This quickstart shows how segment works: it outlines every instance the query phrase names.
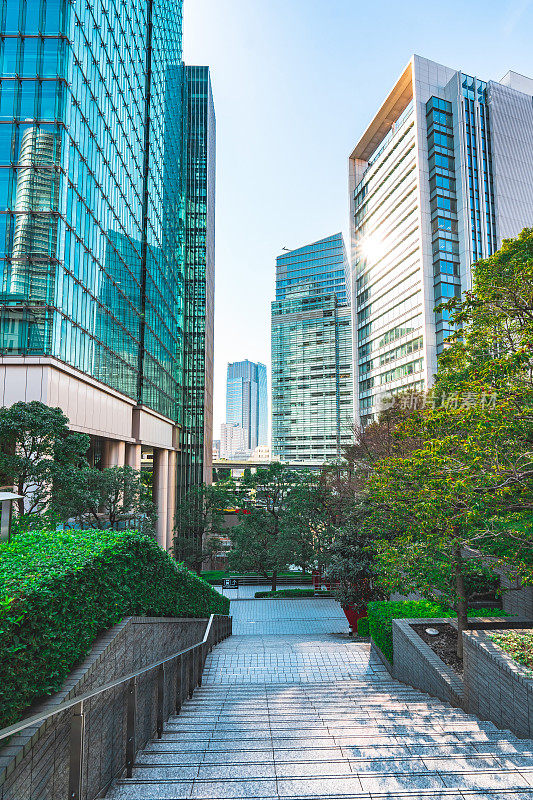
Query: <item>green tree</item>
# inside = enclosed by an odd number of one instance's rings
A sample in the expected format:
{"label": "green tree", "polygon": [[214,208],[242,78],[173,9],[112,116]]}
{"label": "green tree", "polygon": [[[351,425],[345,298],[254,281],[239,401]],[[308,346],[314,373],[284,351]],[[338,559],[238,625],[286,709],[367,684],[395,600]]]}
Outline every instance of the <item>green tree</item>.
{"label": "green tree", "polygon": [[51,408],[37,401],[27,403],[19,402],[8,408],[0,408],[0,483],[23,497],[15,504],[15,511],[23,525],[30,527],[37,524],[42,527],[44,516],[54,520],[64,520],[68,512],[63,503],[64,498],[68,495],[69,489],[76,481],[79,469],[87,466],[86,456],[89,446],[89,437],[69,430],[67,418],[59,408]]}
{"label": "green tree", "polygon": [[297,556],[292,528],[287,524],[289,515],[287,502],[291,492],[302,483],[302,476],[279,463],[271,463],[267,469],[258,469],[256,473],[241,483],[241,490],[248,494],[247,513],[243,515],[240,523],[230,530],[232,549],[229,554],[229,560],[233,570],[251,570],[264,576],[271,583],[272,591],[276,591],[278,574],[296,561]]}
{"label": "green tree", "polygon": [[224,531],[225,519],[225,509],[233,508],[236,504],[234,483],[230,481],[209,486],[204,484],[192,487],[176,510],[174,548],[175,557],[197,571],[201,571],[203,562],[213,557],[221,549],[221,537]]}
{"label": "green tree", "polygon": [[117,530],[126,527],[131,527],[151,535],[155,534],[156,511],[149,486],[145,485],[141,473],[129,466],[107,468],[102,470],[87,468],[79,470],[68,487],[63,486],[57,500],[77,526],[84,528],[110,529]]}

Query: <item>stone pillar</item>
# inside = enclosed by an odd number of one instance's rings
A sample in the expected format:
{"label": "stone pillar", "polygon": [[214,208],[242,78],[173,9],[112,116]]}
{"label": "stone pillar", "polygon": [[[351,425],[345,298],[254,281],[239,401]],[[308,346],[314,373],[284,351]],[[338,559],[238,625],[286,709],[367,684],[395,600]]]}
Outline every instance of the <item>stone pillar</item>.
{"label": "stone pillar", "polygon": [[118,466],[124,466],[125,460],[125,442],[117,440],[107,439],[104,444],[103,461],[103,467],[108,468]]}
{"label": "stone pillar", "polygon": [[168,517],[167,511],[168,507],[168,461],[169,451],[165,449],[154,449],[153,472],[153,495],[157,513],[157,528],[156,526],[158,544],[164,549],[166,549],[167,543]]}
{"label": "stone pillar", "polygon": [[176,482],[177,478],[176,471],[177,453],[173,450],[169,452],[168,481],[168,491],[167,516],[168,520],[167,537],[167,551],[173,552],[173,545],[176,498]]}
{"label": "stone pillar", "polygon": [[127,444],[126,449],[126,464],[131,467],[140,472],[141,468],[141,449],[142,449],[140,444]]}

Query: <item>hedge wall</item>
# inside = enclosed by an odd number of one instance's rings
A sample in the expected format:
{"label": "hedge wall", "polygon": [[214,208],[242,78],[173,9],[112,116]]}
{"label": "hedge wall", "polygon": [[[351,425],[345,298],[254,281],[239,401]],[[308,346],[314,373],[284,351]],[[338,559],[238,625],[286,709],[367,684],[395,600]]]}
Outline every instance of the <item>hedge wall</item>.
{"label": "hedge wall", "polygon": [[[385,601],[368,603],[368,616],[370,635],[391,664],[393,661],[393,647],[392,624],[393,619],[412,618],[426,618],[455,617],[456,613],[436,603],[426,600],[418,601]],[[476,609],[468,612],[468,616],[477,617],[503,617],[508,615],[500,609]]]}
{"label": "hedge wall", "polygon": [[303,589],[295,588],[287,589],[276,590],[275,592],[269,591],[261,591],[255,592],[255,598],[292,598],[321,597],[331,597],[331,593],[326,591],[319,591],[315,593],[314,589],[301,588]]}
{"label": "hedge wall", "polygon": [[36,533],[15,536],[11,543],[0,544],[0,728],[16,721],[34,700],[58,690],[75,664],[86,655],[97,635],[130,614],[163,617],[204,617],[212,613],[228,614],[229,602],[204,581],[179,565],[151,539],[135,532],[91,531]]}

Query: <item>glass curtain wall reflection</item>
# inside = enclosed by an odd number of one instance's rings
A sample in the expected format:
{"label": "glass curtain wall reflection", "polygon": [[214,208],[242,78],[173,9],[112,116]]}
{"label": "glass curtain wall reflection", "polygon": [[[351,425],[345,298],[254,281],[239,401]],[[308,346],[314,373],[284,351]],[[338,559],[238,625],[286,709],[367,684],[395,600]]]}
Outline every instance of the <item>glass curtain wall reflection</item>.
{"label": "glass curtain wall reflection", "polygon": [[352,438],[353,409],[351,313],[346,278],[348,266],[342,233],[278,257],[276,275],[276,299],[272,305],[272,452],[274,458],[317,466],[337,460]]}
{"label": "glass curtain wall reflection", "polygon": [[[52,355],[173,420],[179,421],[182,374],[184,225],[182,217],[182,93],[169,90],[173,69],[181,64],[182,2],[159,0],[115,4],[98,0],[10,0],[2,5],[0,24],[0,239],[2,265],[0,346],[3,353]],[[164,214],[169,206],[177,213]]]}

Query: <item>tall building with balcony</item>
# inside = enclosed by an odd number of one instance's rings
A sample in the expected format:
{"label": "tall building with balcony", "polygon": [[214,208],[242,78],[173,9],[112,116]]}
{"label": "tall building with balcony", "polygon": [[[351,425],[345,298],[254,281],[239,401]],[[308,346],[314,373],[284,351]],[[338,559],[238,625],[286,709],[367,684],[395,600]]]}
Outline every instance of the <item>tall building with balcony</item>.
{"label": "tall building with balcony", "polygon": [[[187,399],[191,380],[185,346],[203,325],[192,350],[206,353],[197,370],[210,372],[212,327],[214,130],[205,70],[201,77],[206,103],[194,102],[195,82],[181,61],[182,1],[103,4],[91,1],[53,2],[46,0],[14,0],[0,10],[0,406],[34,399],[63,409],[75,430],[90,434],[93,463],[105,466],[128,464],[139,468],[143,450],[153,456],[154,492],[158,513],[158,540],[164,547],[171,544],[176,499],[183,486],[198,480],[201,470],[189,466],[204,445],[210,451],[211,443],[198,441],[201,431],[209,438],[209,413],[204,406],[202,423],[193,417],[201,402]],[[209,140],[209,148],[194,150],[198,126]],[[212,402],[208,387],[205,403]]]}
{"label": "tall building with balcony", "polygon": [[251,452],[259,445],[268,444],[268,405],[267,372],[265,364],[246,361],[229,363],[227,371],[226,406],[226,425],[238,425],[244,431],[244,449]]}
{"label": "tall building with balcony", "polygon": [[355,411],[362,425],[376,417],[385,396],[404,391],[421,391],[431,387],[437,368],[437,359],[452,329],[446,311],[435,311],[437,305],[472,288],[472,263],[493,253],[505,238],[517,235],[524,227],[533,225],[533,80],[510,71],[500,82],[482,80],[414,55],[356,146],[349,159],[354,353]]}
{"label": "tall building with balcony", "polygon": [[340,233],[279,256],[276,261],[276,298],[272,305],[272,458],[284,461],[295,461],[317,466],[340,458],[346,445],[351,441],[353,420],[352,353],[351,316],[347,278],[348,265],[343,237]]}

